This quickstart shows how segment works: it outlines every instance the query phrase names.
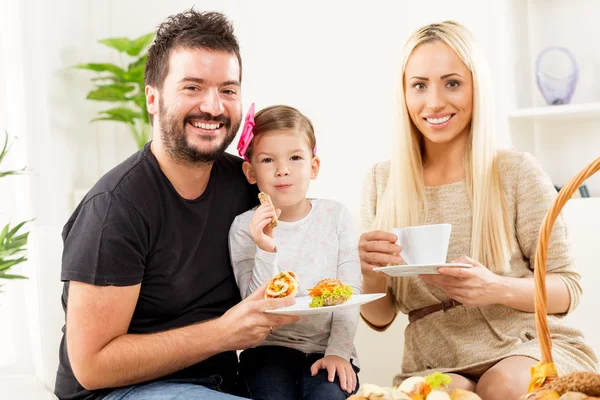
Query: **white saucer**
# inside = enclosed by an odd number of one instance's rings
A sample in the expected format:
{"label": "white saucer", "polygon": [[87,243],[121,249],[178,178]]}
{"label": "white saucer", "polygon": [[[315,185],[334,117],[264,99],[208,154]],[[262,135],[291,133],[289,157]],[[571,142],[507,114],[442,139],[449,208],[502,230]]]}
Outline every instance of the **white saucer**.
{"label": "white saucer", "polygon": [[302,297],[297,297],[295,305],[265,311],[265,313],[293,315],[308,315],[328,313],[358,306],[384,297],[387,293],[376,293],[372,294],[353,294],[351,298],[344,303],[334,306],[329,306],[314,308],[310,308],[309,305],[312,299],[308,296]]}
{"label": "white saucer", "polygon": [[460,268],[471,268],[473,265],[462,263],[446,263],[442,264],[421,264],[399,265],[375,268],[372,270],[382,272],[390,276],[412,276],[434,274],[440,274],[436,271],[441,267]]}

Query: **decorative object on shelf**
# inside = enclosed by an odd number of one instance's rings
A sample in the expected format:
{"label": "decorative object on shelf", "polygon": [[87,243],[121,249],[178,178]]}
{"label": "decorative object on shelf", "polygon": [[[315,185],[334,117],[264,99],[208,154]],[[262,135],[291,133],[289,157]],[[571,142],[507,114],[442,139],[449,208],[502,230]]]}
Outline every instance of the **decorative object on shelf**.
{"label": "decorative object on shelf", "polygon": [[[9,274],[9,270],[13,267],[27,260],[25,253],[25,247],[27,243],[29,232],[19,232],[28,221],[23,221],[11,227],[9,222],[0,231],[0,279],[27,279],[27,277],[21,275]],[[0,150],[0,164],[10,149],[8,143],[9,135],[5,132],[4,146]],[[16,175],[25,172],[25,168],[18,170],[12,170],[4,171],[0,170],[0,178],[5,176]]]}
{"label": "decorative object on shelf", "polygon": [[[548,47],[541,52],[538,57],[536,63],[536,77],[538,86],[544,98],[549,105],[553,105],[568,104],[571,100],[573,94],[578,81],[579,69],[574,56],[568,49],[561,47]],[[567,57],[571,65],[570,72],[564,77],[560,78],[548,75],[542,68],[542,60],[552,53],[561,53]]]}
{"label": "decorative object on shelf", "polygon": [[[589,198],[590,194],[588,189],[586,185],[581,185],[571,198]],[[558,193],[563,188],[554,184],[554,187]]]}
{"label": "decorative object on shelf", "polygon": [[88,93],[87,99],[98,101],[118,103],[116,107],[100,111],[98,117],[94,118],[92,122],[109,120],[127,124],[138,148],[142,148],[150,139],[151,133],[149,118],[146,107],[144,76],[147,53],[141,54],[154,39],[154,33],[149,33],[133,40],[126,38],[110,38],[98,41],[101,43],[118,51],[126,56],[136,58],[126,68],[110,63],[92,63],[75,65],[74,68],[90,70],[96,72],[98,76],[92,79],[97,87]]}

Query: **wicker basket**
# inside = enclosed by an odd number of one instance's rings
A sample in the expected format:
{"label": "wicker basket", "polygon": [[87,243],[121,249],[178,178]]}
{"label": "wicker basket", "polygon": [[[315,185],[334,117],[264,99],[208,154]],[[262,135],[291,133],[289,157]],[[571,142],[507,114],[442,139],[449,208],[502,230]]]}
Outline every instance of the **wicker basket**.
{"label": "wicker basket", "polygon": [[561,190],[544,218],[539,235],[539,240],[535,258],[535,267],[534,276],[536,289],[535,294],[535,306],[536,326],[541,349],[542,359],[532,370],[532,378],[528,394],[522,398],[527,399],[541,399],[548,395],[549,390],[555,391],[561,395],[567,392],[580,392],[592,396],[600,396],[600,375],[588,372],[575,372],[563,377],[558,377],[553,361],[551,350],[552,346],[547,317],[547,308],[546,279],[548,243],[555,222],[565,204],[585,180],[600,170],[600,158],[598,158],[579,173]]}

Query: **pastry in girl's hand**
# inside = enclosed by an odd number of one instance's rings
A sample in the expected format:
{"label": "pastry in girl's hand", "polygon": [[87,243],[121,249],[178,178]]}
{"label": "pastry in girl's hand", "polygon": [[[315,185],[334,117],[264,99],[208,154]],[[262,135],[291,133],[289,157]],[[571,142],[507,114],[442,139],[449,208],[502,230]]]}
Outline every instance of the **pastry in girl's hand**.
{"label": "pastry in girl's hand", "polygon": [[272,278],[267,285],[265,292],[265,298],[279,298],[291,296],[295,296],[298,292],[299,282],[297,276],[294,272],[290,271],[285,271],[279,273]]}
{"label": "pastry in girl's hand", "polygon": [[[268,204],[273,204],[269,195],[261,191],[258,195],[259,200],[262,206],[263,205]],[[274,215],[271,220],[269,224],[270,227],[273,228],[277,227],[278,223],[277,215]]]}
{"label": "pastry in girl's hand", "polygon": [[311,288],[308,295],[313,298],[309,306],[311,308],[315,308],[325,306],[332,306],[342,304],[351,298],[353,291],[349,285],[344,285],[340,280],[330,278],[319,281],[315,287]]}

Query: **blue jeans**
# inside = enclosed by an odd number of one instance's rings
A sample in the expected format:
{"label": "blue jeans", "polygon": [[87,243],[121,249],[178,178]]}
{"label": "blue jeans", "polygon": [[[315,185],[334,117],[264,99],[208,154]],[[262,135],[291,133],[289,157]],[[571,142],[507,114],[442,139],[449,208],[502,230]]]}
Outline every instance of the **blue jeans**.
{"label": "blue jeans", "polygon": [[187,379],[158,381],[142,384],[130,386],[115,390],[105,397],[104,400],[242,400],[243,398],[228,394],[219,391],[219,386],[222,380],[220,376],[215,376],[203,379]]}
{"label": "blue jeans", "polygon": [[[335,382],[329,382],[327,370],[320,370],[316,376],[311,376],[310,368],[314,362],[323,357],[323,354],[306,354],[298,350],[276,346],[260,346],[260,347],[244,350],[240,356],[240,378],[241,386],[246,386],[249,397],[255,400],[344,400],[351,395],[341,389],[339,379],[336,373]],[[353,366],[355,373],[359,369]],[[357,377],[357,390],[359,385]]]}

